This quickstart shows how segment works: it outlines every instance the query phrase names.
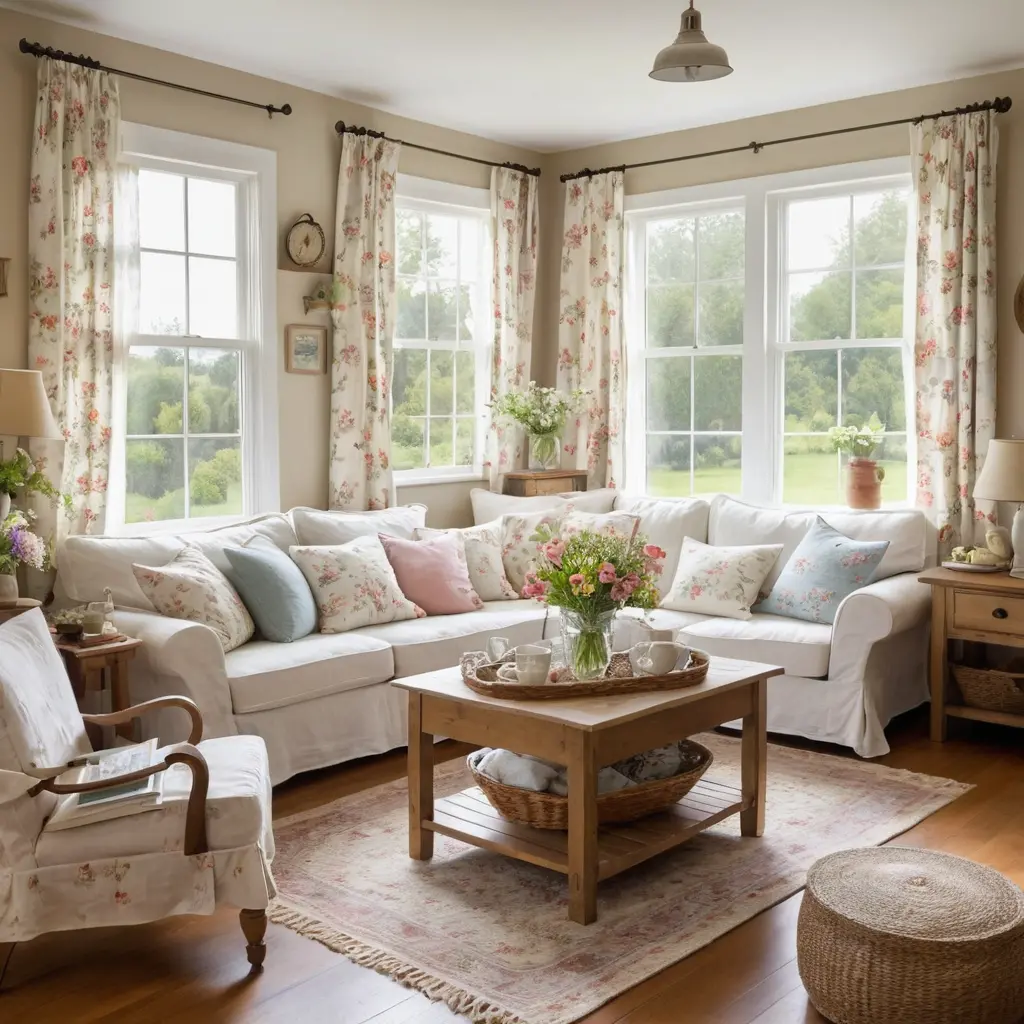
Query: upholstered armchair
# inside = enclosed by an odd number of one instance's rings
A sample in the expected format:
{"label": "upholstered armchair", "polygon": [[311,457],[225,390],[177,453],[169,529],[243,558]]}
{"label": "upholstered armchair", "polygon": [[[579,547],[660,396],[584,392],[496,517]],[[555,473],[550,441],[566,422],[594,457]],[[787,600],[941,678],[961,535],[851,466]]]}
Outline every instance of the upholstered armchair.
{"label": "upholstered armchair", "polygon": [[[0,980],[14,944],[51,931],[148,922],[177,914],[210,914],[220,903],[238,906],[251,969],[260,971],[265,954],[266,908],[276,893],[270,867],[274,853],[269,772],[265,745],[259,737],[238,735],[201,742],[202,722],[197,706],[185,697],[163,697],[111,715],[82,715],[41,611],[34,610],[0,625]],[[183,707],[192,718],[189,741],[160,748],[158,763],[145,771],[88,784],[66,785],[56,781],[70,760],[92,751],[84,724],[116,725],[163,707]],[[163,773],[160,808],[55,831],[44,827],[60,794],[112,786],[153,773]]]}

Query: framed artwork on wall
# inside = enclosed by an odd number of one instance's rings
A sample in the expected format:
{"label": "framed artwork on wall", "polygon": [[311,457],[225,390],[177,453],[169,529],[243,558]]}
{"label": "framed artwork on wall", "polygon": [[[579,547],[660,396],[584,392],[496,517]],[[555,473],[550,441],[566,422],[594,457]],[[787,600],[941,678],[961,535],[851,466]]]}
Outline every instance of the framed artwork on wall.
{"label": "framed artwork on wall", "polygon": [[286,372],[293,373],[318,375],[326,372],[327,327],[323,326],[312,326],[297,324],[289,324],[285,330],[285,350]]}

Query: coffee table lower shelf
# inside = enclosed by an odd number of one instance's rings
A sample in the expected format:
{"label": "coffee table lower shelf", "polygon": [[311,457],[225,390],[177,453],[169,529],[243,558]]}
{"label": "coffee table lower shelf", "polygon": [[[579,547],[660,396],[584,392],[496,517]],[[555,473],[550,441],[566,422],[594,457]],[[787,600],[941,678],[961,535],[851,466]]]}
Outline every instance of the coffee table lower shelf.
{"label": "coffee table lower shelf", "polygon": [[[598,831],[598,880],[606,879],[680,844],[728,817],[752,806],[753,800],[744,803],[740,789],[704,777],[679,803],[668,810],[627,824],[603,826]],[[499,815],[479,788],[474,787],[435,802],[433,820],[423,820],[422,827],[476,846],[565,874],[569,873],[567,832],[535,828],[510,822]]]}

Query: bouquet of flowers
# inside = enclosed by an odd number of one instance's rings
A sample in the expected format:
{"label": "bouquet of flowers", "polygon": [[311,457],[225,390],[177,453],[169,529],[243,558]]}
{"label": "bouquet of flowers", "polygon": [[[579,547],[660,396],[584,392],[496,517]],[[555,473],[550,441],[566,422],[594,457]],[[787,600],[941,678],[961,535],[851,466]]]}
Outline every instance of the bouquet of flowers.
{"label": "bouquet of flowers", "polygon": [[18,448],[12,458],[6,461],[0,458],[0,495],[7,495],[13,498],[19,489],[41,494],[70,512],[72,505],[72,496],[61,492],[51,483],[25,450]]}
{"label": "bouquet of flowers", "polygon": [[660,602],[655,580],[661,575],[666,552],[637,533],[636,525],[631,536],[582,530],[563,537],[543,526],[531,537],[541,545],[541,562],[527,575],[522,595],[560,608],[564,649],[567,661],[577,679],[590,679],[603,675],[610,660],[612,622],[615,612],[624,607],[653,608]]}
{"label": "bouquet of flowers", "polygon": [[19,510],[12,510],[0,524],[0,574],[13,575],[21,563],[37,569],[45,569],[47,562],[47,550],[45,542],[30,530],[30,521],[27,515]]}
{"label": "bouquet of flowers", "polygon": [[587,392],[580,390],[561,392],[554,388],[539,386],[535,381],[531,381],[527,390],[509,392],[495,399],[490,406],[495,417],[514,421],[522,426],[530,436],[531,457],[541,466],[548,467],[557,460],[560,436],[570,413],[576,410]]}

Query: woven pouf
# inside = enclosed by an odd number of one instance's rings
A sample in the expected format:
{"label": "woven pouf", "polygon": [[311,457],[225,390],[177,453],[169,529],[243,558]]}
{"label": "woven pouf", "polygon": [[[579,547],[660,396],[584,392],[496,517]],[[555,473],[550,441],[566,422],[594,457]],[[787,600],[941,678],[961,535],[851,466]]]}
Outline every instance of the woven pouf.
{"label": "woven pouf", "polygon": [[844,851],[820,859],[811,867],[799,917],[797,942],[799,973],[813,1006],[833,1024],[1016,1024],[1024,1014],[1024,892],[994,870],[958,857],[912,848],[886,847]]}

